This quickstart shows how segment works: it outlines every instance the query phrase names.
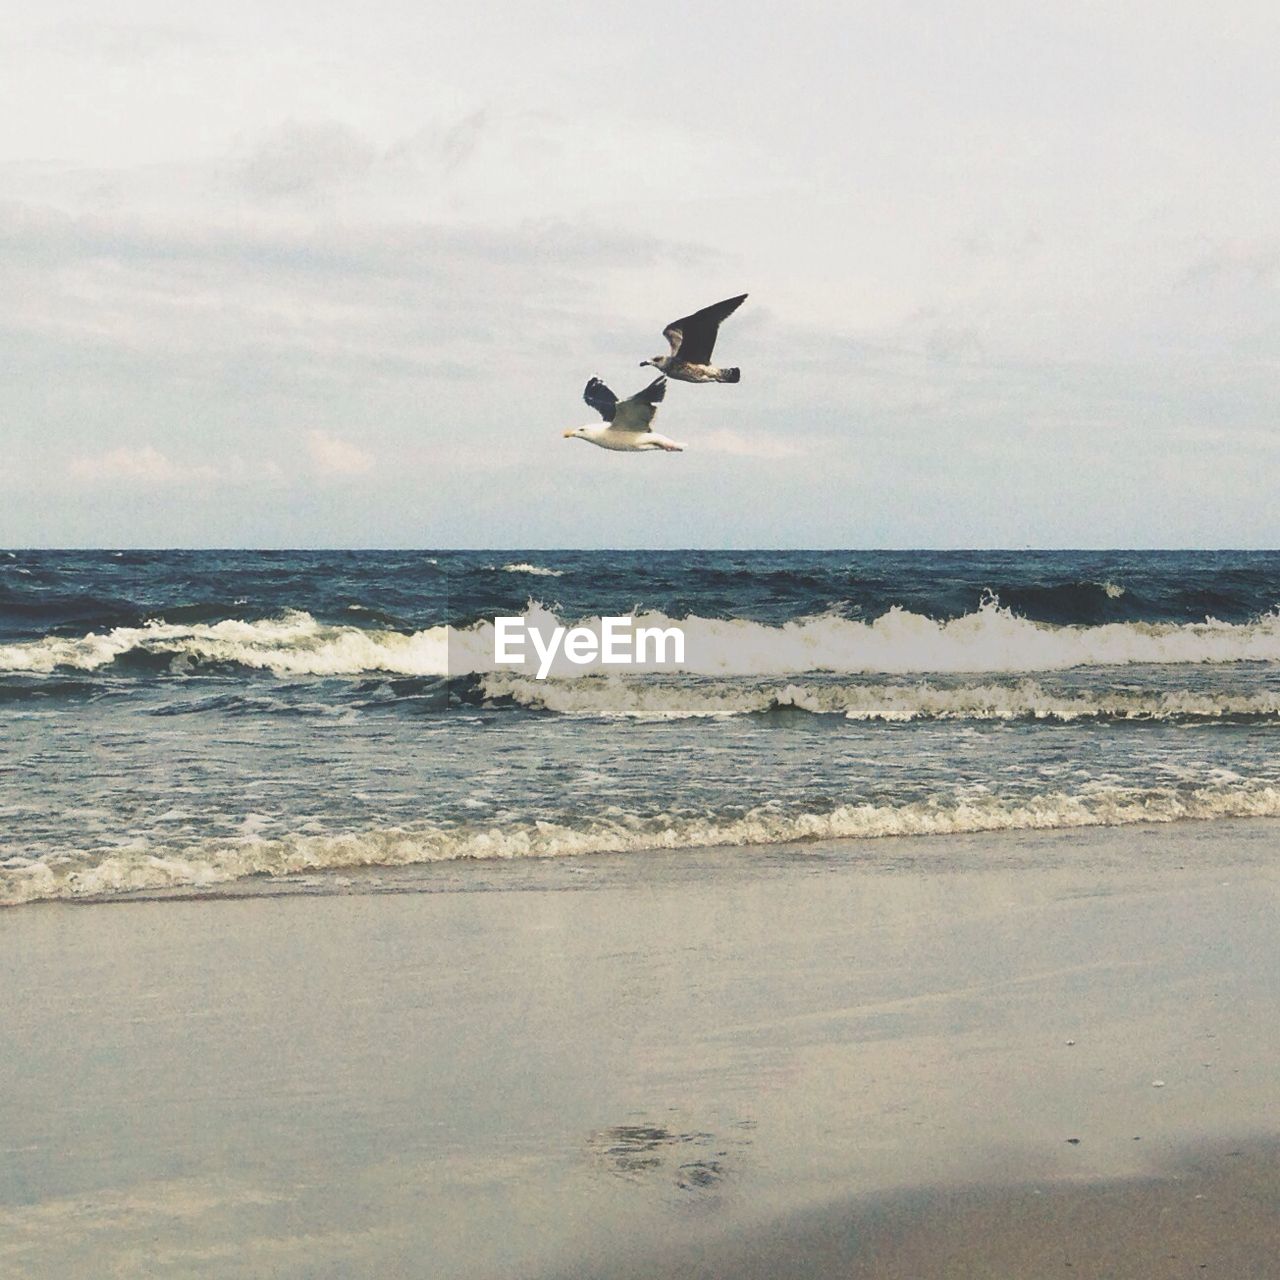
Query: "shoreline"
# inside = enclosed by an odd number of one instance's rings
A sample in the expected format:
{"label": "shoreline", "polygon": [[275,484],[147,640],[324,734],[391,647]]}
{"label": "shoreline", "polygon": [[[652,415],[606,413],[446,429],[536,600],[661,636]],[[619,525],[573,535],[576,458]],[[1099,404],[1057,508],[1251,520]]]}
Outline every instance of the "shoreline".
{"label": "shoreline", "polygon": [[[293,885],[282,895],[133,900],[127,913],[62,902],[5,914],[0,937],[0,1013],[12,1047],[0,1061],[0,1269],[21,1279],[98,1280],[100,1276],[445,1275],[461,1280],[638,1275],[660,1241],[674,1274],[725,1276],[744,1241],[760,1256],[809,1230],[812,1247],[872,1205],[898,1205],[880,1254],[964,1225],[930,1219],[929,1198],[974,1196],[964,1222],[987,1222],[1019,1187],[1129,1186],[1227,1139],[1272,1138],[1280,1044],[1279,824],[1244,820],[804,845],[612,855],[511,864],[438,864],[377,887]],[[1231,1204],[1248,1198],[1243,1184],[1219,1182]],[[1004,1187],[989,1205],[973,1187]],[[972,1226],[980,1247],[996,1236]]]}
{"label": "shoreline", "polygon": [[[1264,813],[1247,815],[1165,817],[1056,826],[896,833],[670,847],[659,845],[620,850],[502,856],[465,856],[399,863],[337,864],[281,873],[263,871],[212,883],[164,885],[92,894],[40,897],[0,905],[0,918],[17,909],[106,906],[159,902],[210,902],[247,899],[401,893],[465,892],[475,888],[575,888],[626,881],[631,870],[641,875],[651,866],[720,869],[732,864],[749,876],[773,860],[810,858],[873,871],[929,866],[932,871],[969,870],[995,865],[1036,869],[1042,852],[1059,849],[1074,861],[1080,849],[1106,848],[1106,833],[1132,833],[1121,864],[1132,870],[1133,856],[1161,834],[1172,833],[1176,844],[1220,837],[1241,841],[1246,848],[1280,836],[1280,816]],[[967,854],[956,862],[955,851]]]}

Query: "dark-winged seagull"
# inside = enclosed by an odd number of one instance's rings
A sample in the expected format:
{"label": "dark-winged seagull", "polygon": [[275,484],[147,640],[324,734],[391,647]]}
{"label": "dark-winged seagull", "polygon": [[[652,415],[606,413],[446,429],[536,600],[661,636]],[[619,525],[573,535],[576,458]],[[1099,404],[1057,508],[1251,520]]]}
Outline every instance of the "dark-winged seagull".
{"label": "dark-winged seagull", "polygon": [[712,305],[670,323],[663,332],[671,347],[670,353],[641,362],[641,367],[651,365],[674,379],[696,383],[712,382],[735,383],[740,380],[740,370],[736,368],[718,368],[710,363],[720,324],[739,307],[748,295],[744,294]]}
{"label": "dark-winged seagull", "polygon": [[622,401],[599,379],[594,377],[585,385],[584,400],[604,418],[604,425],[589,425],[563,431],[564,438],[579,438],[606,449],[622,451],[681,451],[685,447],[652,430],[651,424],[658,404],[665,396],[666,378],[659,377],[647,387]]}

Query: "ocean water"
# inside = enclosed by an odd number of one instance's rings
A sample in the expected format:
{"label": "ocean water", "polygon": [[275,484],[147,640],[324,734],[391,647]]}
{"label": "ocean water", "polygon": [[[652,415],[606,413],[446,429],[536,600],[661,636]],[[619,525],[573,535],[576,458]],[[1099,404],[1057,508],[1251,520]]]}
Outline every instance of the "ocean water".
{"label": "ocean water", "polygon": [[[82,552],[0,551],[0,904],[173,889],[195,892],[309,875],[339,887],[352,867],[374,884],[379,872],[429,863],[861,837],[1280,815],[1280,552]],[[546,681],[492,667],[491,618],[502,613],[577,623],[632,613],[685,628],[687,662],[679,669],[564,672]]]}

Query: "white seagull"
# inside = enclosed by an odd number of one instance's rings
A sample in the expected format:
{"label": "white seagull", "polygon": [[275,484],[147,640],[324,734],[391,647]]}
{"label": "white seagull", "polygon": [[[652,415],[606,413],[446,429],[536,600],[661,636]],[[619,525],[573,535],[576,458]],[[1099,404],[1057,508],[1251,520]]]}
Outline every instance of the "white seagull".
{"label": "white seagull", "polygon": [[714,382],[735,383],[740,380],[740,368],[720,368],[710,363],[720,324],[739,307],[748,295],[743,294],[706,307],[690,315],[671,322],[662,332],[670,345],[670,353],[641,362],[641,367],[649,365],[678,380],[696,383]]}
{"label": "white seagull", "polygon": [[653,431],[651,425],[658,403],[663,400],[666,388],[666,377],[660,377],[641,391],[622,401],[599,379],[594,377],[585,385],[584,401],[597,411],[605,421],[603,425],[593,424],[563,431],[564,438],[579,438],[606,449],[621,451],[682,451],[685,446]]}

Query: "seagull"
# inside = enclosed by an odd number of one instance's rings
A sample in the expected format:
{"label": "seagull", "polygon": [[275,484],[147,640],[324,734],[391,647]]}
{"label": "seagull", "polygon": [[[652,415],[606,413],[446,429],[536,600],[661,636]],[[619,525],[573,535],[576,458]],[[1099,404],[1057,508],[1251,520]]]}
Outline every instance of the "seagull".
{"label": "seagull", "polygon": [[579,438],[606,449],[622,451],[681,451],[686,447],[652,431],[651,424],[657,405],[665,396],[666,378],[661,376],[641,391],[622,401],[599,379],[593,377],[584,388],[584,400],[602,416],[605,425],[589,425],[563,431],[564,438]]}
{"label": "seagull", "polygon": [[712,305],[670,323],[663,332],[671,347],[670,353],[641,362],[641,367],[651,365],[674,379],[696,383],[712,382],[735,383],[740,380],[740,368],[719,368],[709,363],[721,323],[738,308],[748,295],[744,294]]}

